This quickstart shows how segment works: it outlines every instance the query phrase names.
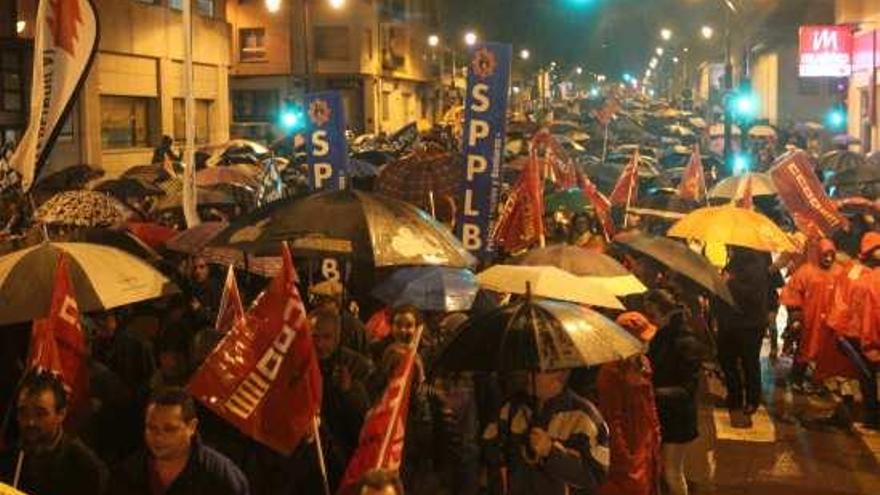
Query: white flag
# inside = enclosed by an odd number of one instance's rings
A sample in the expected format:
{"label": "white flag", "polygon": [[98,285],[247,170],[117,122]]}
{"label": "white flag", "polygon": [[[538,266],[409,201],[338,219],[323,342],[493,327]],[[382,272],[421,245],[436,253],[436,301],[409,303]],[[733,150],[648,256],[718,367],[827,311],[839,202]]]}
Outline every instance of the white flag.
{"label": "white flag", "polygon": [[40,0],[36,16],[30,114],[27,128],[10,161],[11,166],[21,175],[22,189],[27,192],[35,181],[40,167],[44,164],[77,92],[86,76],[97,48],[99,29],[96,11],[91,0]]}

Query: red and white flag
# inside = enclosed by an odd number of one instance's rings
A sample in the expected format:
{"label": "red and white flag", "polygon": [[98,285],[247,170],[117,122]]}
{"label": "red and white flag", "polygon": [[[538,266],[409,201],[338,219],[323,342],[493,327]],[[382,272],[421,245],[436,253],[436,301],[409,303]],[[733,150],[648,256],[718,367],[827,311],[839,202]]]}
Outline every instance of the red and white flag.
{"label": "red and white flag", "polygon": [[238,321],[245,317],[245,313],[242,301],[235,277],[234,269],[230,264],[227,274],[215,324],[215,330],[225,335],[235,324]]}
{"label": "red and white flag", "polygon": [[543,194],[537,152],[533,146],[529,161],[520,177],[500,211],[498,219],[493,228],[492,235],[493,243],[497,246],[503,247],[508,253],[516,252],[534,245],[543,237]]}
{"label": "red and white flag", "polygon": [[703,164],[701,159],[699,145],[695,145],[690,159],[683,173],[682,177],[678,190],[678,194],[681,199],[699,202],[705,201],[707,193]]}
{"label": "red and white flag", "polygon": [[406,423],[415,361],[421,334],[418,334],[408,349],[405,357],[397,367],[388,384],[379,403],[374,406],[366,415],[359,439],[359,445],[350,460],[337,493],[339,495],[348,495],[353,493],[359,479],[367,472],[377,469],[396,471],[400,468],[404,444]]}
{"label": "red and white flag", "polygon": [[305,308],[295,284],[296,276],[290,252],[285,244],[282,250],[282,269],[245,317],[237,321],[190,381],[188,389],[200,402],[248,436],[285,455],[292,453],[303,439],[312,432],[314,418],[319,414],[322,394],[322,380]]}
{"label": "red and white flag", "polygon": [[630,161],[624,168],[610,195],[608,197],[612,205],[624,206],[628,207],[636,202],[638,194],[639,181],[638,172],[638,166],[640,159],[639,151],[636,149]]}
{"label": "red and white flag", "polygon": [[53,373],[60,377],[68,393],[68,408],[73,412],[82,411],[88,407],[89,382],[88,377],[86,339],[80,323],[80,316],[68,270],[68,258],[63,253],[58,256],[55,273],[55,279],[49,311],[46,317],[33,321],[28,360],[28,369]]}
{"label": "red and white flag", "polygon": [[579,185],[585,198],[590,202],[605,234],[606,240],[612,239],[616,232],[614,223],[611,212],[611,203],[607,197],[601,193],[592,181],[583,174],[579,172],[578,177]]}
{"label": "red and white flag", "polygon": [[47,161],[48,155],[81,86],[87,75],[98,46],[99,34],[98,18],[92,0],[41,0],[38,6],[35,20],[32,77],[28,125],[9,163],[21,176],[22,189],[26,191],[41,177],[57,171],[42,167]]}

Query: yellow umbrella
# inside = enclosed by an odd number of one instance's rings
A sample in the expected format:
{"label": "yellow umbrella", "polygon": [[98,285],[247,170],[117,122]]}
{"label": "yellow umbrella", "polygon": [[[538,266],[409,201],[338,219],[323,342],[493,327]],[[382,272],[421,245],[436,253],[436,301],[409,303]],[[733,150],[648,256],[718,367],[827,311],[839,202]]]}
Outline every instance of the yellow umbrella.
{"label": "yellow umbrella", "polygon": [[586,277],[578,277],[556,267],[548,266],[494,265],[476,276],[479,287],[497,292],[515,294],[531,294],[532,296],[616,309],[625,309],[617,297],[603,285]]}
{"label": "yellow umbrella", "polygon": [[761,251],[774,252],[798,252],[797,248],[790,240],[788,236],[767,217],[754,211],[729,204],[725,206],[700,208],[688,214],[669,229],[668,236],[700,240],[707,243],[717,243],[745,247]]}

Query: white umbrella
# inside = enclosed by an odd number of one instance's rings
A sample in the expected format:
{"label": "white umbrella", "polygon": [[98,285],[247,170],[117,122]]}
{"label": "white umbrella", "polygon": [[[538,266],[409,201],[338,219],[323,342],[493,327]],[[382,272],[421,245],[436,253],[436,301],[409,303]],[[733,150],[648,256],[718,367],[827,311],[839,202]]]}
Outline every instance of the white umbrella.
{"label": "white umbrella", "polygon": [[748,173],[740,175],[728,177],[721,181],[712,188],[709,193],[709,197],[731,199],[741,197],[743,193],[744,188],[747,183],[747,179],[751,179],[751,192],[752,196],[771,196],[777,194],[777,190],[769,174],[763,173]]}
{"label": "white umbrella", "polygon": [[579,277],[552,266],[495,265],[477,275],[477,281],[480,287],[498,292],[516,294],[531,294],[532,296],[616,309],[625,309],[616,296],[602,284],[585,277]]}
{"label": "white umbrella", "polygon": [[776,137],[777,133],[772,127],[765,125],[756,125],[749,129],[748,135],[753,138],[769,138]]}

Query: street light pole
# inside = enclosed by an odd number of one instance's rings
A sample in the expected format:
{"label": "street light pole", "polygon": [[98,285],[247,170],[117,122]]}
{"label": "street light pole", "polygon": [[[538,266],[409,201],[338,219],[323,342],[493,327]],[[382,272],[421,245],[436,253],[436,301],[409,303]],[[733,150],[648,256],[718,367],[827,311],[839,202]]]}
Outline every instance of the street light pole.
{"label": "street light pole", "polygon": [[193,93],[193,52],[192,48],[193,38],[192,13],[192,4],[194,0],[184,0],[183,5],[184,57],[184,98],[185,107],[184,111],[185,131],[183,192],[183,211],[187,227],[191,228],[199,225],[200,221],[197,209],[197,192],[195,182],[195,103]]}
{"label": "street light pole", "polygon": [[303,41],[302,45],[303,55],[304,84],[305,92],[307,93],[311,92],[311,45],[310,41],[311,21],[311,0],[302,0],[303,6],[302,10],[303,36]]}
{"label": "street light pole", "polygon": [[732,163],[732,101],[731,103],[733,84],[733,69],[731,55],[731,17],[729,9],[725,9],[725,61],[724,84],[724,95],[722,100],[724,112],[724,132],[723,145],[724,163],[729,171]]}

